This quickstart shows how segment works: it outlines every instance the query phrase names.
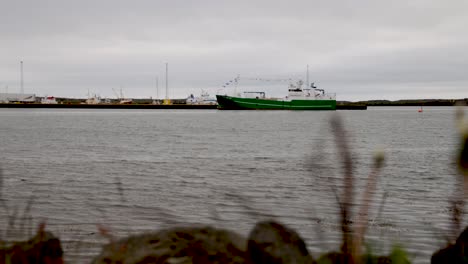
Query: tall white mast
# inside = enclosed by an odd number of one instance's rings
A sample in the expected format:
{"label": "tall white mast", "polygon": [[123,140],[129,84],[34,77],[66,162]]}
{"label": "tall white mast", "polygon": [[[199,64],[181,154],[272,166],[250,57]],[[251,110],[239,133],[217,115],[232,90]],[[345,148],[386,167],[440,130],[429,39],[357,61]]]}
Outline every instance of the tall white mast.
{"label": "tall white mast", "polygon": [[158,76],[156,76],[156,99],[159,99],[159,89],[158,85],[159,81],[158,80]]}
{"label": "tall white mast", "polygon": [[309,66],[307,63],[307,68],[306,83],[306,88],[310,88],[309,81]]}
{"label": "tall white mast", "polygon": [[21,61],[20,64],[20,73],[21,77],[19,78],[21,78],[20,83],[20,93],[23,94],[24,94],[24,88],[23,84],[24,86],[23,79],[23,61]]}
{"label": "tall white mast", "polygon": [[168,63],[166,63],[166,99],[169,99],[168,90]]}

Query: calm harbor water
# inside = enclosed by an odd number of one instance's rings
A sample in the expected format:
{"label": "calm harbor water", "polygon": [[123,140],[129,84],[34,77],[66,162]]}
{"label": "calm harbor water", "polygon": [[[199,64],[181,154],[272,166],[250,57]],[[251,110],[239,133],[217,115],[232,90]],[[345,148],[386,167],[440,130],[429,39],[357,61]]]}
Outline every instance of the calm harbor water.
{"label": "calm harbor water", "polygon": [[[385,166],[379,178],[368,234],[370,243],[376,252],[386,253],[393,242],[406,246],[415,263],[429,263],[430,255],[443,244],[450,223],[448,205],[456,186],[457,173],[454,158],[459,143],[454,118],[454,107],[427,107],[423,113],[418,113],[416,107],[376,107],[366,111],[306,112],[275,111],[155,110],[0,109],[0,166],[3,171],[1,195],[6,204],[0,211],[0,233],[4,239],[16,239],[26,234],[41,221],[45,220],[49,230],[61,238],[69,261],[73,263],[88,263],[106,241],[97,231],[96,224],[104,226],[118,237],[183,223],[204,223],[235,230],[246,236],[257,220],[274,217],[297,230],[305,239],[314,256],[327,250],[338,250],[340,241],[337,204],[332,189],[340,191],[342,172],[329,119],[337,113],[341,117],[348,132],[347,139],[351,146],[358,185],[355,194],[362,194],[362,187],[370,171],[374,150],[383,149],[386,157]],[[13,215],[17,211],[15,228],[8,228],[7,214]],[[29,203],[32,222],[23,216]],[[383,198],[383,209],[378,213]]]}

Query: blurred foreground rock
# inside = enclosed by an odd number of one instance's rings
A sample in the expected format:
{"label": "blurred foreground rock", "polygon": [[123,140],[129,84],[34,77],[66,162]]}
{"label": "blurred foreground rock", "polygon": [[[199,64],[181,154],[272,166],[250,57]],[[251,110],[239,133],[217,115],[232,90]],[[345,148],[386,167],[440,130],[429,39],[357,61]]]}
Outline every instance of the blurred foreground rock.
{"label": "blurred foreground rock", "polygon": [[163,230],[155,233],[132,236],[109,244],[104,247],[100,255],[94,259],[93,263],[97,264],[106,263],[170,263],[174,264],[191,263],[248,263],[248,258],[245,251],[246,245],[246,239],[239,235],[233,232],[209,227],[182,227]]}
{"label": "blurred foreground rock", "polygon": [[19,264],[33,263],[44,264],[63,264],[63,251],[61,245],[60,240],[48,232],[39,232],[36,236],[27,241],[14,243],[8,247],[0,249],[0,263]]}
{"label": "blurred foreground rock", "polygon": [[460,235],[457,239],[455,244],[448,245],[448,246],[438,251],[433,254],[431,260],[431,264],[468,264],[468,226]]}
{"label": "blurred foreground rock", "polygon": [[249,236],[248,247],[248,252],[253,263],[260,264],[271,264],[300,263],[309,264],[314,262],[306,247],[305,243],[299,235],[295,231],[275,222],[268,221],[266,222],[259,222],[251,232]]}
{"label": "blurred foreground rock", "polygon": [[[91,262],[97,264],[123,263],[130,264],[158,263],[179,264],[212,264],[216,263],[261,264],[312,264],[316,263],[325,264],[342,264],[356,263],[351,255],[338,252],[330,252],[323,255],[315,262],[301,237],[293,230],[277,222],[271,221],[258,222],[250,233],[248,239],[232,231],[206,226],[178,227],[162,230],[152,233],[131,236],[116,241],[112,241],[103,247],[101,253]],[[15,243],[7,247],[0,248],[0,263],[17,264],[35,263],[40,264],[63,264],[61,241],[48,232],[40,231],[37,235],[28,241]],[[457,238],[457,243],[439,251],[432,258],[432,263],[450,263],[454,264],[467,263],[468,243],[468,228]],[[361,263],[384,264],[399,263],[403,264],[410,263],[404,254],[403,255],[395,251],[388,256],[362,256]]]}
{"label": "blurred foreground rock", "polygon": [[182,227],[163,230],[155,233],[132,236],[105,245],[100,255],[93,260],[94,264],[125,263],[131,264],[156,263],[187,264],[192,263],[196,264],[225,263],[247,263],[251,264],[270,263],[303,263],[308,264],[313,262],[312,258],[308,252],[304,242],[295,231],[291,230],[276,222],[260,222],[255,226],[248,239],[234,232],[210,227]]}

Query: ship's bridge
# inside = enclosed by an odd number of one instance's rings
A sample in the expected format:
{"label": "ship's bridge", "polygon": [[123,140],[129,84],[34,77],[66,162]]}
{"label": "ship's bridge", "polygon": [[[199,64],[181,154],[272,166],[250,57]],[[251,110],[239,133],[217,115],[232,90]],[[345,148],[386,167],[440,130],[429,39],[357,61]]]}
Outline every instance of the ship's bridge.
{"label": "ship's bridge", "polygon": [[243,91],[244,97],[245,98],[249,98],[264,99],[266,98],[265,93],[266,92],[254,91],[245,91],[244,93]]}
{"label": "ship's bridge", "polygon": [[319,89],[312,83],[309,88],[302,88],[303,83],[304,84],[302,80],[299,80],[296,84],[292,84],[292,82],[289,86],[288,93],[288,98],[292,100],[296,99],[297,100],[336,100],[336,94],[332,94],[326,93],[323,89]]}

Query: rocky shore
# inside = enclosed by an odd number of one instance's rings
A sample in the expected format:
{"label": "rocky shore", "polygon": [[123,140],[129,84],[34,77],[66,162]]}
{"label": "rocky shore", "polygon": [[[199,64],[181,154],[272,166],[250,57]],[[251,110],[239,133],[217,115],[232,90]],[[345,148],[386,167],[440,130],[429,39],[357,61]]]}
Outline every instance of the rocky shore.
{"label": "rocky shore", "polygon": [[[270,263],[348,263],[344,255],[332,252],[320,257],[318,262],[313,257],[309,252],[303,240],[297,232],[279,223],[271,221],[264,221],[256,224],[247,238],[229,230],[219,229],[208,226],[176,227],[149,233],[131,236],[114,241],[109,236],[109,243],[103,247],[99,255],[91,262],[95,264],[122,263],[177,263],[181,264],[196,263]],[[0,250],[1,255],[4,263],[18,264],[31,263],[63,263],[63,250],[59,239],[50,233],[40,229],[34,237],[27,241],[17,242]]]}
{"label": "rocky shore", "polygon": [[[313,256],[308,250],[304,241],[298,233],[282,224],[274,221],[263,221],[257,223],[251,231],[248,237],[244,237],[233,231],[206,226],[194,226],[176,227],[143,234],[135,235],[116,240],[101,230],[101,234],[109,238],[109,243],[104,245],[100,253],[92,260],[92,264],[126,263],[130,264],[157,263],[180,264],[213,264],[217,263],[238,264],[291,264],[295,263],[314,264],[338,264],[365,263],[370,264],[397,263],[401,264],[411,263],[402,249],[396,249],[386,256],[377,256],[366,254],[355,256],[351,253],[340,250],[332,252],[326,252],[319,256]],[[1,263],[18,264],[32,263],[57,264],[64,263],[63,255],[67,253],[62,250],[60,239],[49,232],[42,225],[34,237],[27,241],[15,242],[8,246],[4,243],[0,250]],[[451,264],[467,263],[468,257],[468,228],[463,231],[454,244],[450,244],[434,253],[429,263],[438,264],[452,263]]]}

